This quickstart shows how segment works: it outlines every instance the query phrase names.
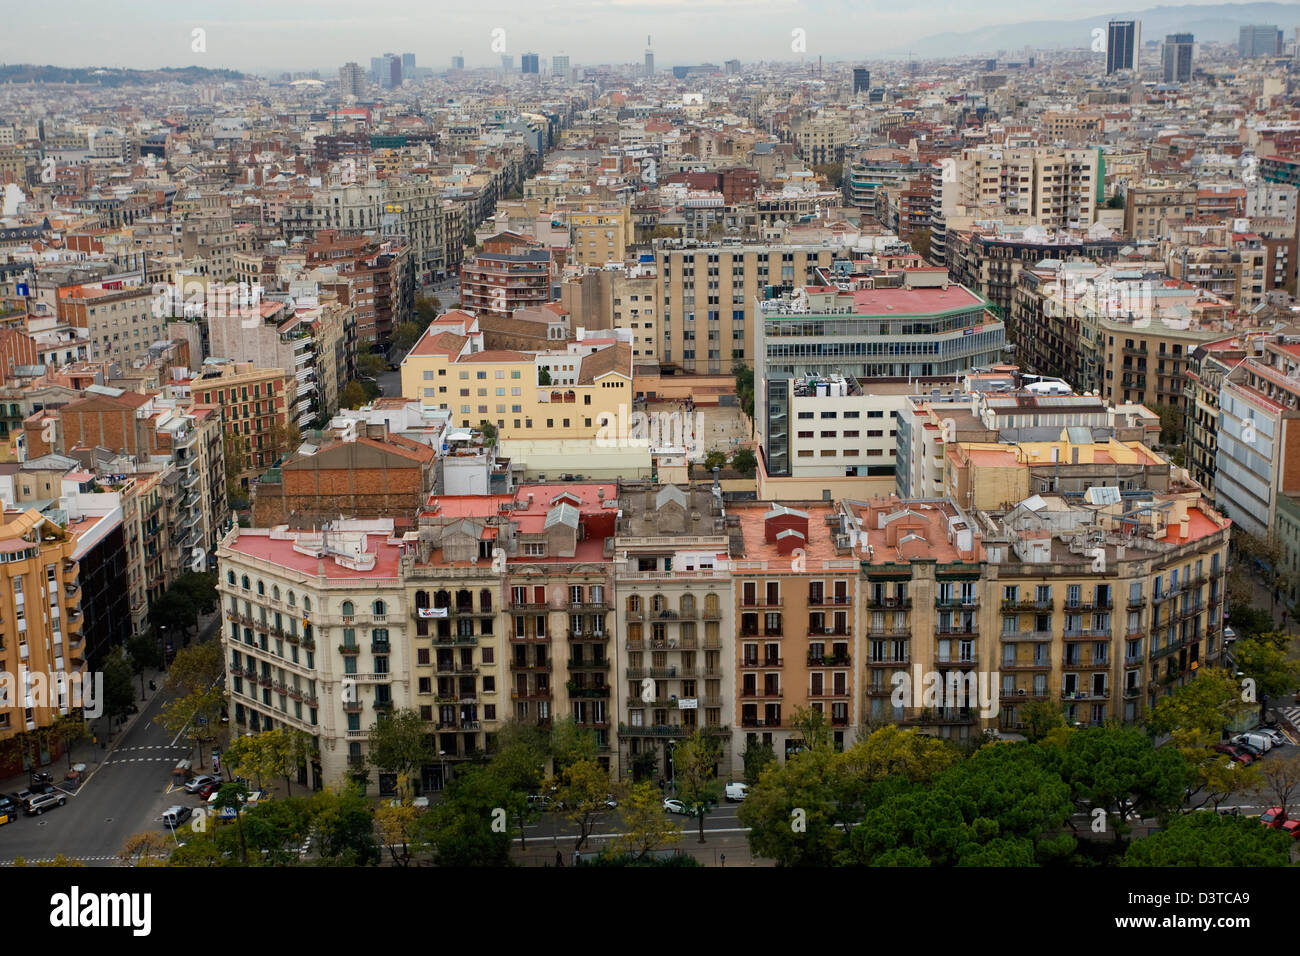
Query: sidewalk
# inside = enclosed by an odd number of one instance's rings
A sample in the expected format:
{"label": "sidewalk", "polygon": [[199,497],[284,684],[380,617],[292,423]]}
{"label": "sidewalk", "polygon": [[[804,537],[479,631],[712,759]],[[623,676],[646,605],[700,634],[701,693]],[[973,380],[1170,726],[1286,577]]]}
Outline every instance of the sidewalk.
{"label": "sidewalk", "polygon": [[[776,865],[773,860],[752,856],[746,833],[711,833],[706,830],[706,843],[698,843],[698,831],[684,829],[682,839],[669,848],[691,856],[707,867],[759,866],[768,867]],[[526,849],[521,850],[517,836],[512,843],[511,859],[518,866],[555,866],[557,850],[562,854],[565,868],[572,865],[575,839],[572,835],[555,838],[538,836],[528,838]],[[599,852],[612,841],[601,837],[591,837],[584,847],[583,853]]]}
{"label": "sidewalk", "polygon": [[[64,787],[69,765],[86,764],[86,774],[80,786],[84,787],[104,763],[112,757],[117,745],[144,714],[148,706],[163,689],[167,678],[166,671],[149,669],[144,673],[145,699],[139,699],[140,676],[133,676],[133,685],[136,691],[137,712],[126,716],[120,723],[103,716],[86,721],[90,736],[76,742],[70,747],[68,752],[42,766],[33,766],[30,770],[0,780],[0,792],[13,793],[28,788],[32,771],[43,771],[52,775],[56,787]],[[190,645],[206,639],[217,630],[222,616],[220,610],[200,618],[198,634],[190,637]],[[148,690],[150,680],[155,682],[157,690]]]}

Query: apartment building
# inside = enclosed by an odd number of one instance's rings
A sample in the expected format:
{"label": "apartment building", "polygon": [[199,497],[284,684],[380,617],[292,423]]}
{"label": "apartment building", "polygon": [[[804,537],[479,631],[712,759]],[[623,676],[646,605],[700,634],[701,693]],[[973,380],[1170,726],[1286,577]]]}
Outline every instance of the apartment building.
{"label": "apartment building", "polygon": [[534,241],[506,231],[484,241],[480,249],[461,265],[461,301],[464,308],[473,313],[485,312],[508,318],[516,308],[540,307],[551,300],[551,256],[549,251]]}
{"label": "apartment building", "polygon": [[1050,229],[1088,229],[1095,219],[1103,187],[1100,149],[1040,147],[1010,148],[983,146],[964,150],[953,162],[952,175],[941,178],[937,202],[945,209],[953,206],[1031,216],[1038,225]]}
{"label": "apartment building", "polygon": [[19,774],[38,764],[42,755],[29,749],[32,741],[18,737],[52,725],[60,716],[72,714],[70,687],[57,688],[55,674],[86,676],[80,586],[76,536],[36,510],[4,510],[0,527],[0,663],[5,674],[17,675],[24,671],[45,678],[46,698],[37,699],[29,688],[11,687],[8,692],[16,697],[0,710],[0,770],[10,775]]}
{"label": "apartment building", "polygon": [[1188,357],[1184,372],[1184,425],[1187,455],[1186,466],[1191,476],[1204,490],[1209,499],[1214,501],[1217,472],[1219,403],[1224,377],[1229,370],[1245,359],[1247,352],[1236,335],[1197,346]]}
{"label": "apartment building", "polygon": [[[368,777],[365,761],[368,734],[380,714],[415,706],[408,601],[401,575],[401,545],[392,538],[392,521],[340,521],[318,532],[233,528],[222,540],[218,553],[221,572],[218,586],[226,619],[222,634],[232,726],[240,733],[288,727],[311,735],[316,750],[298,773],[299,783],[315,788]],[[393,791],[395,780],[378,779],[380,793]],[[429,766],[426,777],[438,772]]]}
{"label": "apartment building", "polygon": [[615,633],[623,642],[616,676],[619,762],[637,777],[672,779],[671,752],[674,743],[700,729],[716,737],[723,748],[721,766],[732,769],[740,764],[730,731],[735,704],[734,613],[728,554],[730,544],[721,499],[705,487],[625,482],[620,485],[618,526],[613,541],[616,602]]}
{"label": "apartment building", "polygon": [[593,210],[589,207],[585,212],[571,212],[568,218],[571,244],[570,260],[577,265],[601,266],[611,262],[623,262],[627,254],[627,249],[634,239],[634,224],[629,207],[602,208]]}
{"label": "apartment building", "polygon": [[831,267],[835,251],[828,247],[788,246],[689,247],[677,248],[662,247],[656,251],[656,271],[659,285],[655,301],[662,304],[659,320],[661,335],[660,366],[687,373],[726,374],[738,359],[752,365],[755,359],[755,330],[759,317],[757,301],[817,282],[816,269]]}
{"label": "apartment building", "polygon": [[1130,187],[1125,194],[1124,235],[1132,240],[1158,240],[1165,236],[1171,224],[1196,216],[1197,191],[1194,185],[1179,185],[1151,182]]}
{"label": "apartment building", "polygon": [[[127,367],[142,365],[149,357],[149,347],[165,337],[165,320],[154,313],[154,297],[149,287],[120,287],[71,286],[58,289],[57,316],[59,321],[86,331],[91,359],[115,361]],[[106,283],[111,286],[121,283]]]}
{"label": "apartment building", "polygon": [[1300,438],[1300,427],[1292,427],[1300,416],[1300,337],[1284,332],[1254,341],[1252,351],[1225,373],[1219,397],[1215,491],[1215,502],[1232,521],[1250,534],[1266,538],[1276,523],[1279,497],[1300,492],[1300,454],[1295,450]]}
{"label": "apartment building", "polygon": [[[735,689],[740,729],[747,747],[755,743],[770,744],[778,754],[787,755],[799,743],[791,734],[791,719],[799,708],[819,709],[828,719],[837,749],[853,745],[856,728],[864,724],[854,661],[859,661],[859,561],[852,555],[837,556],[829,521],[835,514],[832,506],[824,503],[801,510],[785,506],[741,505],[729,509],[728,518],[736,517],[743,544],[733,552],[731,580],[737,627],[734,649]],[[739,749],[739,735],[732,746]]]}
{"label": "apartment building", "polygon": [[208,358],[204,363],[199,376],[191,382],[193,399],[196,404],[218,409],[221,417],[228,471],[242,487],[248,488],[249,480],[267,469],[287,450],[294,377],[277,368],[259,368],[252,364]]}

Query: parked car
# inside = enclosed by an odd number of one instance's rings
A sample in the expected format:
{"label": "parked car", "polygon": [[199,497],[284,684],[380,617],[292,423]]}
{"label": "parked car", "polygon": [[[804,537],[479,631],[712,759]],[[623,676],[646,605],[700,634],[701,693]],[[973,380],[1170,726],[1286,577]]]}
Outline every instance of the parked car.
{"label": "parked car", "polygon": [[174,805],[163,812],[161,819],[164,829],[174,830],[179,827],[189,819],[192,814],[192,810],[188,807],[181,805]]}
{"label": "parked car", "polygon": [[686,809],[683,803],[679,800],[671,798],[667,798],[663,800],[663,808],[666,812],[676,814],[686,814]]}
{"label": "parked car", "polygon": [[1278,829],[1289,834],[1294,839],[1300,840],[1300,820],[1292,820],[1288,819],[1282,823]]}
{"label": "parked car", "polygon": [[1269,751],[1272,747],[1273,743],[1271,739],[1263,733],[1254,732],[1240,734],[1235,737],[1231,738],[1231,742],[1238,745],[1247,745],[1255,748],[1262,753]]}
{"label": "parked car", "polygon": [[725,791],[726,799],[731,802],[737,802],[742,801],[746,798],[748,790],[748,785],[742,782],[733,782],[727,784]]}
{"label": "parked car", "polygon": [[194,794],[198,793],[201,788],[214,783],[218,785],[222,782],[219,778],[212,775],[204,774],[193,778],[184,785],[184,788],[187,793]]}
{"label": "parked car", "polygon": [[1257,759],[1263,755],[1264,751],[1253,744],[1244,741],[1240,741],[1233,744],[1237,748],[1248,753]]}
{"label": "parked car", "polygon": [[533,794],[528,796],[527,800],[529,809],[535,809],[543,812],[547,812],[556,809],[557,805],[553,798],[545,794]]}
{"label": "parked car", "polygon": [[1278,729],[1262,729],[1255,732],[1263,734],[1269,738],[1275,746],[1282,746],[1288,744],[1290,741],[1282,731]]}
{"label": "parked car", "polygon": [[58,793],[45,793],[34,795],[27,801],[24,812],[30,816],[39,816],[47,809],[65,806],[67,797]]}
{"label": "parked car", "polygon": [[217,781],[213,781],[203,785],[193,792],[201,799],[205,800],[209,799],[221,786],[221,782]]}
{"label": "parked car", "polygon": [[1213,746],[1212,749],[1220,753],[1227,755],[1233,760],[1244,765],[1253,764],[1255,757],[1241,748],[1231,744],[1220,743]]}
{"label": "parked car", "polygon": [[6,822],[10,822],[18,817],[21,808],[21,805],[11,797],[4,794],[0,794],[0,817],[6,818]]}
{"label": "parked car", "polygon": [[1281,807],[1272,807],[1267,810],[1260,818],[1261,823],[1267,827],[1275,829],[1279,828],[1287,819],[1285,812]]}

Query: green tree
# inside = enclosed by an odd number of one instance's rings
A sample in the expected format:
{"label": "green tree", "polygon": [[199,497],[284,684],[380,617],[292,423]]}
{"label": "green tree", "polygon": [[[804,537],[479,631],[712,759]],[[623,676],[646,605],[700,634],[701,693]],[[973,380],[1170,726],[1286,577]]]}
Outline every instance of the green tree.
{"label": "green tree", "polygon": [[650,780],[644,780],[628,788],[619,808],[622,820],[621,834],[612,844],[611,850],[613,854],[629,854],[638,860],[644,859],[657,850],[666,848],[680,841],[683,831],[662,809],[662,794]]}
{"label": "green tree", "polygon": [[599,745],[595,732],[579,727],[570,716],[554,720],[550,734],[549,745],[549,753],[553,760],[555,777],[559,777],[569,765],[581,761],[596,761]]}
{"label": "green tree", "polygon": [[[544,731],[535,725],[511,719],[503,724],[497,739],[497,748],[487,766],[487,771],[501,795],[501,802],[493,805],[506,808],[511,819],[517,820],[521,846],[527,846],[524,831],[524,817],[528,809],[527,796],[537,793],[542,783],[547,759],[550,753],[550,739]],[[489,789],[484,783],[476,792]]]}
{"label": "green tree", "polygon": [[1025,737],[1032,742],[1037,742],[1047,736],[1049,732],[1056,728],[1064,728],[1066,724],[1061,708],[1047,701],[1030,701],[1020,706],[1021,721],[1025,724]]}
{"label": "green tree", "polygon": [[381,714],[370,732],[367,762],[379,771],[396,774],[399,797],[413,792],[413,780],[422,766],[435,762],[438,756],[432,743],[428,724],[415,709],[403,709],[390,714]]}
{"label": "green tree", "polygon": [[340,394],[339,402],[340,408],[353,409],[359,409],[367,403],[366,391],[360,382],[353,380],[346,383]]}
{"label": "green tree", "polygon": [[185,600],[191,603],[198,614],[209,614],[217,609],[219,602],[216,575],[211,572],[199,572],[190,570],[180,574],[171,587]]}
{"label": "green tree", "polygon": [[812,167],[814,173],[826,179],[829,188],[837,190],[841,188],[843,177],[843,163],[838,163],[820,164]]}
{"label": "green tree", "polygon": [[388,364],[382,355],[371,352],[358,353],[356,365],[358,374],[367,378],[376,378],[388,371]]}
{"label": "green tree", "polygon": [[[470,766],[458,773],[445,788],[442,800],[420,816],[413,826],[413,837],[432,848],[435,865],[446,867],[497,867],[510,865],[509,847],[511,834],[506,822],[510,815],[511,792],[503,781],[511,776],[500,767]],[[524,753],[518,740],[508,747],[509,760],[516,761]]]}
{"label": "green tree", "polygon": [[398,323],[393,331],[390,340],[391,347],[404,357],[421,337],[423,333],[423,329],[415,323],[409,322]]}
{"label": "green tree", "polygon": [[1158,404],[1153,406],[1152,410],[1156,412],[1161,422],[1161,430],[1160,443],[1162,448],[1181,445],[1184,440],[1184,414],[1182,409],[1177,406],[1166,404]]}
{"label": "green tree", "polygon": [[1026,866],[1062,860],[1075,850],[1074,838],[1061,832],[1073,811],[1069,787],[1046,765],[1041,750],[1029,743],[1007,743],[986,747],[952,766],[925,784],[887,781],[881,785],[888,796],[869,805],[862,823],[849,834],[846,861],[871,866]]}
{"label": "green tree", "polygon": [[1257,694],[1273,698],[1288,695],[1300,682],[1300,662],[1290,657],[1292,639],[1284,633],[1271,632],[1239,639],[1232,647],[1232,657],[1238,669],[1247,677],[1255,681]]}
{"label": "green tree", "polygon": [[113,648],[106,657],[102,667],[104,686],[104,713],[110,717],[124,715],[134,704],[133,676],[130,665],[120,646]]}
{"label": "green tree", "polygon": [[733,366],[733,373],[736,378],[735,390],[742,410],[752,423],[754,416],[755,392],[754,371],[741,360],[737,360]]}
{"label": "green tree", "polygon": [[1201,867],[1221,866],[1244,867],[1277,867],[1289,865],[1292,840],[1288,834],[1260,825],[1256,818],[1225,816],[1217,813],[1199,812],[1174,817],[1163,830],[1131,842],[1119,865],[1144,867],[1159,866]]}
{"label": "green tree", "polygon": [[125,646],[132,670],[140,678],[141,700],[145,700],[144,674],[148,670],[161,668],[163,664],[161,647],[156,635],[150,632],[135,633],[128,639]]}
{"label": "green tree", "polygon": [[780,866],[830,866],[844,846],[845,833],[838,824],[831,768],[836,755],[831,750],[815,749],[791,754],[784,763],[767,767],[738,809],[740,824],[750,829],[748,840],[753,855],[775,859]]}
{"label": "green tree", "polygon": [[721,469],[726,467],[727,461],[727,457],[725,453],[720,450],[714,449],[706,454],[703,464],[705,470],[711,472],[715,468]]}
{"label": "green tree", "polygon": [[421,810],[408,802],[396,803],[381,803],[375,810],[375,822],[380,844],[388,849],[394,865],[408,867],[413,857],[427,847],[417,828]]}
{"label": "green tree", "polygon": [[243,824],[244,804],[249,793],[248,789],[242,782],[232,781],[221,785],[216,792],[216,798],[212,803],[213,808],[219,811],[224,810],[233,810],[239,844],[240,864],[248,865],[248,843]]}
{"label": "green tree", "polygon": [[169,671],[166,686],[186,695],[209,689],[220,681],[224,671],[220,641],[207,641],[183,648],[176,653]]}
{"label": "green tree", "polygon": [[229,772],[234,776],[256,781],[259,788],[265,787],[265,781],[279,775],[283,769],[283,762],[280,750],[280,733],[274,729],[255,734],[237,736],[226,749],[223,758]]}
{"label": "green tree", "polygon": [[595,760],[582,758],[568,764],[550,783],[549,790],[562,809],[561,813],[578,828],[578,839],[574,848],[576,853],[582,849],[601,816],[609,810],[607,802],[612,789],[608,771]]}
{"label": "green tree", "polygon": [[151,830],[137,833],[128,838],[116,856],[125,864],[131,866],[144,866],[163,865],[171,852],[171,843],[166,835],[158,831]]}
{"label": "green tree", "polygon": [[1123,195],[1118,194],[1108,198],[1105,204],[1105,208],[1110,209],[1119,209],[1121,210],[1125,208],[1125,200]]}
{"label": "green tree", "polygon": [[61,745],[65,752],[70,769],[72,765],[72,747],[77,742],[88,738],[90,734],[82,710],[76,709],[65,715],[59,714],[48,728],[51,740]]}
{"label": "green tree", "polygon": [[698,819],[699,842],[704,843],[704,818],[717,806],[722,794],[722,784],[717,780],[716,771],[717,765],[721,758],[721,749],[718,742],[697,728],[691,736],[678,743],[673,754],[674,779],[677,795],[690,814]]}
{"label": "green tree", "polygon": [[495,445],[497,437],[497,430],[496,426],[486,420],[481,420],[478,426],[478,429],[482,435],[484,440],[489,446]]}
{"label": "green tree", "polygon": [[1073,731],[1069,736],[1061,765],[1061,777],[1071,788],[1074,795],[1094,808],[1104,808],[1114,816],[1113,826],[1116,842],[1122,841],[1131,828],[1128,820],[1134,812],[1142,817],[1168,814],[1181,805],[1187,789],[1194,781],[1192,771],[1183,755],[1174,748],[1156,748],[1149,736],[1136,728],[1094,727]]}
{"label": "green tree", "polygon": [[1300,785],[1300,754],[1292,751],[1285,754],[1274,755],[1268,760],[1262,762],[1260,772],[1272,802],[1289,815]]}
{"label": "green tree", "polygon": [[732,457],[731,464],[732,468],[746,477],[752,477],[757,471],[757,460],[753,450],[746,448],[739,448]]}
{"label": "green tree", "polygon": [[798,707],[791,716],[792,742],[797,741],[801,747],[808,749],[829,749],[832,745],[832,731],[824,713],[814,708]]}
{"label": "green tree", "polygon": [[747,743],[746,749],[742,755],[744,770],[744,782],[751,787],[757,784],[763,771],[776,765],[776,757],[774,749],[771,743],[761,742],[755,740]]}
{"label": "green tree", "polygon": [[373,811],[368,801],[354,787],[339,791],[325,790],[311,797],[321,859],[329,864],[340,866],[361,866],[376,865],[381,858],[381,852],[375,839]]}
{"label": "green tree", "polygon": [[268,866],[287,866],[299,864],[301,859],[300,849],[313,830],[313,815],[311,799],[306,797],[261,801],[254,807],[245,809],[242,814],[242,824],[245,830],[248,847],[254,851],[254,859]]}
{"label": "green tree", "polygon": [[1198,669],[1196,678],[1159,700],[1148,719],[1148,730],[1157,735],[1171,734],[1180,730],[1184,732],[1199,731],[1207,742],[1212,743],[1220,739],[1223,728],[1251,706],[1243,701],[1240,681],[1227,669],[1206,667]]}
{"label": "green tree", "polygon": [[199,751],[199,762],[203,763],[203,747],[217,738],[219,725],[218,721],[224,704],[223,689],[214,686],[205,690],[196,690],[176,698],[164,705],[154,721],[174,735],[184,735]]}
{"label": "green tree", "polygon": [[552,383],[552,379],[548,369],[544,365],[538,369],[538,386],[550,386]]}

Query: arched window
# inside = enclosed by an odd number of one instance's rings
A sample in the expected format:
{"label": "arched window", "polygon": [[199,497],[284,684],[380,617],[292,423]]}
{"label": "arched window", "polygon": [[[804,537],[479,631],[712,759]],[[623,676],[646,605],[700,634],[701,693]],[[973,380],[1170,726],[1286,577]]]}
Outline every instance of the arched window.
{"label": "arched window", "polygon": [[415,594],[415,606],[418,608],[429,608],[429,595],[427,591],[419,590]]}
{"label": "arched window", "polygon": [[492,590],[485,588],[480,591],[480,611],[485,613],[492,611]]}
{"label": "arched window", "polygon": [[373,613],[376,615],[381,616],[386,614],[386,607],[385,602],[381,600],[378,600],[373,603]]}
{"label": "arched window", "polygon": [[303,610],[309,612],[311,609],[311,602],[309,597],[304,596],[303,603]]}
{"label": "arched window", "polygon": [[633,595],[628,598],[627,609],[629,613],[640,613],[642,608],[641,596]]}
{"label": "arched window", "polygon": [[291,589],[288,593],[288,604],[292,607],[296,605],[296,600],[295,593]]}
{"label": "arched window", "polygon": [[681,598],[680,607],[683,617],[690,617],[694,615],[696,608],[694,595],[689,594],[684,594]]}
{"label": "arched window", "polygon": [[272,591],[272,596],[275,601],[279,601],[281,596],[280,590],[277,586],[273,586]]}
{"label": "arched window", "polygon": [[657,594],[653,598],[652,609],[655,613],[659,613],[667,608],[667,601],[663,594]]}
{"label": "arched window", "polygon": [[265,596],[265,586],[263,581],[259,579],[257,582],[257,593],[261,596]]}
{"label": "arched window", "polygon": [[236,576],[232,569],[231,571],[228,571],[227,579],[229,585],[234,586],[236,583]]}
{"label": "arched window", "polygon": [[354,606],[353,602],[349,600],[345,600],[342,604],[341,611],[342,615],[346,617],[352,617],[354,614]]}

